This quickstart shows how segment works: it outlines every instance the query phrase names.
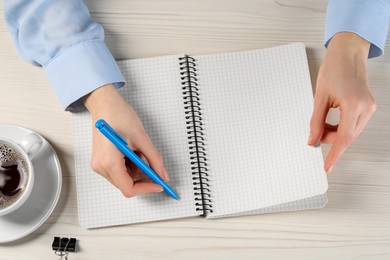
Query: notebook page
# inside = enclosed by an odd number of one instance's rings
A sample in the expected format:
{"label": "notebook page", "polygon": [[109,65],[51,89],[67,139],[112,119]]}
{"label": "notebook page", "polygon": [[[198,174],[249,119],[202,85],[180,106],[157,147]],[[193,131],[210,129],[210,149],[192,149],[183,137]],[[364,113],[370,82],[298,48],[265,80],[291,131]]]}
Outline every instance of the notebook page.
{"label": "notebook page", "polygon": [[204,117],[204,125],[206,136],[206,151],[208,155],[208,166],[210,175],[213,204],[213,212],[209,215],[213,217],[260,209],[303,199],[326,193],[327,182],[323,167],[323,159],[321,149],[307,146],[307,139],[309,135],[309,124],[313,103],[312,91],[305,50],[301,43],[267,49],[235,53],[196,56]]}
{"label": "notebook page", "polygon": [[275,213],[289,211],[294,211],[312,209],[317,209],[325,206],[327,202],[327,198],[326,193],[303,199],[291,202],[284,203],[276,205],[255,210],[245,211],[232,214],[208,216],[209,219],[213,218],[236,217],[234,216],[252,215],[258,214]]}
{"label": "notebook page", "polygon": [[179,195],[181,201],[176,201],[164,193],[142,195],[134,198],[127,199],[113,186],[105,179],[92,171],[90,167],[91,155],[91,119],[88,112],[73,113],[73,123],[78,209],[79,221],[82,226],[89,228],[150,221],[198,215],[201,213],[195,210],[187,137],[179,68],[178,56],[162,57],[118,62],[128,84],[120,90],[125,99],[132,105],[142,122],[153,143],[162,155],[170,178],[169,184]]}

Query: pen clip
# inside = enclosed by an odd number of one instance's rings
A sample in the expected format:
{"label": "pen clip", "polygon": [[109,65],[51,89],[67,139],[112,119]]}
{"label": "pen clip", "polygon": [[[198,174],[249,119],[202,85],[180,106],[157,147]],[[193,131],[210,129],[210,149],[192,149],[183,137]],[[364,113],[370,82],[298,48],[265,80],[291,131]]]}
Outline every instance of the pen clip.
{"label": "pen clip", "polygon": [[106,128],[106,131],[110,132],[111,134],[116,136],[116,137],[126,145],[128,145],[128,143],[108,124],[105,120],[101,119],[100,119],[96,122],[95,127],[98,128],[102,133],[102,129]]}

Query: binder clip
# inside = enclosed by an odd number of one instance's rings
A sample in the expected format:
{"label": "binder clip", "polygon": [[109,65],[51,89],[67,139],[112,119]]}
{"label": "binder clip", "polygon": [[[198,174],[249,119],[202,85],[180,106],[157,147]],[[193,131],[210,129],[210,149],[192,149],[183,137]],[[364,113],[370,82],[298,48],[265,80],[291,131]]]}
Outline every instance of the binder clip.
{"label": "binder clip", "polygon": [[76,250],[76,238],[66,238],[54,237],[54,239],[52,245],[52,249],[56,251],[54,253],[59,256],[60,256],[60,259],[64,259],[67,260],[68,254],[70,252],[75,252]]}

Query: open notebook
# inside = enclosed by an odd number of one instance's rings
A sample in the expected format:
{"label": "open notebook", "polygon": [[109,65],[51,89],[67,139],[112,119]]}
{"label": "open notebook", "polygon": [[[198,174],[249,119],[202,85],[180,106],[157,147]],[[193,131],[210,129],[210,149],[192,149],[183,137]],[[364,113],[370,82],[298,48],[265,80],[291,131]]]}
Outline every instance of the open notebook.
{"label": "open notebook", "polygon": [[192,56],[179,55],[133,60],[124,60],[118,62],[129,84],[119,91],[138,113],[151,140],[163,156],[165,165],[171,180],[168,184],[180,195],[180,201],[176,201],[164,193],[150,194],[128,199],[102,177],[90,169],[91,149],[91,118],[86,110],[73,113],[76,178],[79,221],[82,226],[89,228],[203,215],[208,218],[318,208],[323,207],[326,202],[327,179],[323,169],[323,160],[321,147],[308,147],[309,124],[313,103],[312,90],[304,44],[296,43],[288,45],[259,50],[232,53]]}

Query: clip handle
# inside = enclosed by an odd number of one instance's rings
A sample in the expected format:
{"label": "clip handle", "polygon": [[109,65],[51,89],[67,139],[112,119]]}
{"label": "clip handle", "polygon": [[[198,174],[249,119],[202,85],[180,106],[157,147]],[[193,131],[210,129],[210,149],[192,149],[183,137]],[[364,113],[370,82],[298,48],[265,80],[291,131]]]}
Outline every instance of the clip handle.
{"label": "clip handle", "polygon": [[55,237],[54,237],[54,239],[52,245],[52,249],[57,252],[75,252],[76,250],[76,238]]}

